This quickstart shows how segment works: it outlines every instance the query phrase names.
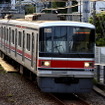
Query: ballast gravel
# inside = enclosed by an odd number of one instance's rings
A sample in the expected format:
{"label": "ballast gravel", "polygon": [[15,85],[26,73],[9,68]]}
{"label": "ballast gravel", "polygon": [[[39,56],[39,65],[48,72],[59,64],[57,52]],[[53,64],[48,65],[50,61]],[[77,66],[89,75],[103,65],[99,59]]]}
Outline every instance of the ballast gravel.
{"label": "ballast gravel", "polygon": [[[2,70],[0,70],[0,105],[59,105],[55,100],[48,95],[48,93],[44,93],[40,91],[40,90],[37,86],[36,84],[38,83],[34,83],[23,76],[17,73],[6,73]],[[91,93],[81,94],[79,95],[83,98],[89,103],[91,104],[89,105],[105,105],[105,98],[104,98],[100,96],[94,92],[92,91]]]}
{"label": "ballast gravel", "polygon": [[48,93],[45,93],[41,92],[37,86],[38,85],[34,85],[37,83],[34,83],[17,73],[6,73],[0,70],[0,105],[58,105],[58,103],[56,101],[49,97]]}

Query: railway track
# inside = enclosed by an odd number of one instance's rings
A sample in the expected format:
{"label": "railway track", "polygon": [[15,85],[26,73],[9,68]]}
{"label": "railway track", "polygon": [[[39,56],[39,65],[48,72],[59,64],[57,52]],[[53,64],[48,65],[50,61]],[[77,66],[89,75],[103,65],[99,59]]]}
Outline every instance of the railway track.
{"label": "railway track", "polygon": [[77,95],[75,94],[48,94],[55,99],[58,103],[60,105],[91,105],[88,103],[83,99]]}
{"label": "railway track", "polygon": [[[55,95],[56,94],[51,94],[49,95],[57,101],[58,104],[59,102],[59,105],[91,105],[85,101],[85,100],[81,98],[83,97],[81,97],[76,94],[68,94],[70,95],[66,94],[63,94],[63,96]],[[4,60],[0,58],[0,63],[7,73],[8,72],[17,72],[15,68],[13,67],[14,66],[8,63]],[[61,94],[60,93],[60,95],[61,95]]]}
{"label": "railway track", "polygon": [[[49,94],[55,101],[56,99],[56,102],[60,105],[90,105],[86,102],[84,101],[86,100],[84,100],[77,95],[75,94]],[[12,72],[16,71],[12,65],[7,63],[7,62],[3,60],[0,58],[0,63],[2,66],[6,71],[7,72]],[[9,69],[9,70],[8,71],[8,69]]]}
{"label": "railway track", "polygon": [[50,96],[57,101],[58,104],[62,105],[66,105],[63,101],[53,94],[50,93],[49,96]]}
{"label": "railway track", "polygon": [[82,105],[91,105],[88,103],[83,99],[77,95],[75,94],[73,94]]}

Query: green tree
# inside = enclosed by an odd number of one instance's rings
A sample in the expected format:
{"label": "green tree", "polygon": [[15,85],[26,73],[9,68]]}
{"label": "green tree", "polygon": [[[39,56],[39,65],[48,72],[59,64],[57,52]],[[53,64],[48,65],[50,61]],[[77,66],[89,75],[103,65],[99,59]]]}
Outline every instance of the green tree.
{"label": "green tree", "polygon": [[[66,2],[52,2],[52,8],[65,7],[66,6]],[[76,6],[70,9],[72,9],[72,12],[77,12],[78,10],[78,6]],[[63,9],[60,10],[59,8],[59,12],[62,13],[67,13],[67,8]],[[72,0],[72,5],[75,5],[79,3],[75,0],[73,2]]]}
{"label": "green tree", "polygon": [[65,7],[65,2],[52,2],[52,8],[63,7]]}
{"label": "green tree", "polygon": [[95,24],[96,30],[96,45],[99,46],[105,46],[105,12],[103,12],[96,14],[94,19],[92,16],[90,19],[90,23],[91,23]]}
{"label": "green tree", "polygon": [[[78,6],[76,6],[72,8],[72,12],[78,12]],[[72,1],[72,5],[77,5],[79,3],[76,1]]]}
{"label": "green tree", "polygon": [[25,14],[30,14],[35,13],[35,9],[34,5],[26,5],[25,8]]}

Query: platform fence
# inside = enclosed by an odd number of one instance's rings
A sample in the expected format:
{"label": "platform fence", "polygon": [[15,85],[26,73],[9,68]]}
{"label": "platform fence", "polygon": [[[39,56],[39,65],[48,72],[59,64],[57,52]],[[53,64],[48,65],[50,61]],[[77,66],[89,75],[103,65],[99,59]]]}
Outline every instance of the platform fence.
{"label": "platform fence", "polygon": [[95,66],[94,77],[98,82],[103,83],[105,84],[105,47],[95,47]]}

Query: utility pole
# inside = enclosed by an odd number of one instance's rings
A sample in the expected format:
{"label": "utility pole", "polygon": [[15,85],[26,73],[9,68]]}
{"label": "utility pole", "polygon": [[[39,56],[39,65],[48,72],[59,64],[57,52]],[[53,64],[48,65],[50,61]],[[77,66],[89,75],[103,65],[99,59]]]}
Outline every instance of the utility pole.
{"label": "utility pole", "polygon": [[[72,1],[68,0],[68,2],[67,6],[71,6],[72,5]],[[71,13],[72,12],[72,8],[68,8],[67,11],[67,13]]]}
{"label": "utility pole", "polygon": [[11,9],[15,9],[15,6],[16,0],[11,0]]}
{"label": "utility pole", "polygon": [[82,20],[82,15],[81,8],[82,4],[81,6],[81,0],[80,1],[80,23]]}
{"label": "utility pole", "polygon": [[88,0],[84,0],[83,3],[83,22],[88,22],[89,14],[90,16],[90,1]]}
{"label": "utility pole", "polygon": [[[69,0],[66,2],[66,6],[68,6],[67,10],[67,14],[73,13],[72,12],[72,7],[71,9],[72,3],[73,2]],[[72,16],[68,16],[67,15],[66,20],[72,20]]]}
{"label": "utility pole", "polygon": [[93,18],[94,24],[95,26],[96,16],[96,1],[94,1],[93,4]]}
{"label": "utility pole", "polygon": [[19,13],[21,13],[21,0],[19,0]]}

